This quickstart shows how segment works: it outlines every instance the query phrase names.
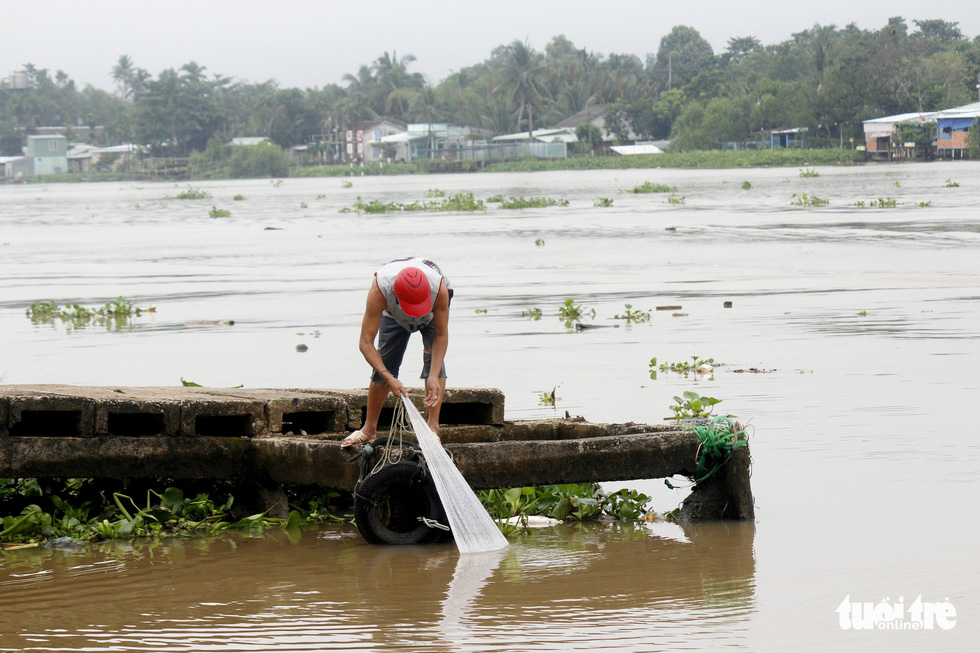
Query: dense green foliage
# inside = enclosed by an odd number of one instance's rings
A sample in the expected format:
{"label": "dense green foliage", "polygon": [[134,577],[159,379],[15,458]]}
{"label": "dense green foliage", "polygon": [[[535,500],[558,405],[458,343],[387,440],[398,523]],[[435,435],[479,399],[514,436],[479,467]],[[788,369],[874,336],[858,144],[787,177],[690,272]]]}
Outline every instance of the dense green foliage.
{"label": "dense green foliage", "polygon": [[133,302],[122,296],[97,308],[89,308],[76,304],[65,305],[62,309],[54,301],[34,301],[25,313],[34,325],[53,324],[58,320],[71,330],[93,325],[103,326],[112,331],[122,331],[132,328],[134,318],[138,317],[144,312],[154,312],[155,308],[144,309],[134,306]]}
{"label": "dense green foliage", "polygon": [[[136,480],[129,482],[87,479],[26,479],[0,478],[0,543],[40,542],[61,538],[83,541],[175,536],[204,535],[240,530],[255,532],[276,527],[298,536],[293,530],[302,525],[330,522],[350,522],[352,498],[349,494],[304,487],[287,487],[286,493],[288,516],[276,519],[265,513],[252,513],[236,500],[235,492],[240,489],[225,481],[182,481],[182,487],[175,487],[162,480]],[[480,491],[478,495],[489,512],[498,519],[535,515],[545,515],[559,520],[580,521],[596,520],[604,515],[625,520],[637,519],[644,515],[650,498],[634,490],[621,490],[607,494],[597,483],[586,483]]]}
{"label": "dense green foliage", "polygon": [[585,483],[512,488],[500,490],[484,490],[477,493],[488,512],[496,519],[520,518],[535,515],[545,516],[563,521],[591,521],[604,515],[626,520],[638,519],[645,514],[650,497],[634,490],[624,489],[608,494],[596,483]]}
{"label": "dense green foliage", "polygon": [[[221,74],[208,75],[205,67],[192,61],[154,76],[123,54],[109,72],[117,86],[116,95],[88,86],[80,90],[66,72],[22,66],[30,81],[29,89],[10,89],[6,81],[0,83],[0,155],[18,154],[27,136],[42,126],[67,125],[70,139],[105,144],[132,142],[146,144],[153,155],[208,154],[191,163],[196,175],[274,176],[282,173],[284,163],[269,150],[254,154],[222,151],[222,144],[235,136],[262,136],[281,148],[305,143],[307,163],[334,164],[343,162],[343,150],[330,143],[358,122],[383,116],[406,122],[445,122],[504,134],[554,124],[591,105],[604,105],[607,130],[620,140],[669,137],[677,151],[687,152],[752,141],[761,130],[806,127],[806,147],[851,146],[863,140],[861,120],[903,112],[937,110],[975,101],[974,82],[980,69],[980,37],[968,39],[955,23],[939,19],[908,22],[895,16],[879,29],[815,25],[792,35],[787,41],[767,45],[752,36],[732,36],[723,52],[717,52],[693,27],[675,26],[644,59],[632,53],[596,54],[557,35],[540,51],[520,39],[494,49],[485,61],[460,68],[434,86],[409,69],[415,57],[388,52],[336,82],[306,89],[280,88],[275,80],[249,84]],[[586,127],[574,152],[590,154],[597,135]],[[423,171],[458,170],[464,168],[433,160]],[[104,132],[83,134],[81,127],[105,126]]]}
{"label": "dense green foliage", "polygon": [[211,533],[241,529],[256,531],[275,526],[288,530],[302,524],[345,520],[340,493],[304,488],[291,488],[288,494],[288,518],[271,518],[265,513],[251,514],[237,507],[232,484],[220,482],[185,482],[183,489],[151,481],[122,482],[109,480],[77,479],[24,479],[0,478],[0,542],[33,542],[65,537],[77,540],[100,540]]}

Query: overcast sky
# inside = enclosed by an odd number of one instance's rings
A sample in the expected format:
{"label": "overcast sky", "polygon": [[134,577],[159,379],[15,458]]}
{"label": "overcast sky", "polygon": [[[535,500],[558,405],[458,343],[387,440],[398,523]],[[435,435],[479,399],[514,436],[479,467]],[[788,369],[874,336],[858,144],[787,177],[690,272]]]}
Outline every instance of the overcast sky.
{"label": "overcast sky", "polygon": [[408,71],[423,73],[431,84],[437,84],[452,71],[484,61],[496,46],[525,39],[540,52],[553,36],[563,34],[577,46],[597,54],[630,53],[643,58],[657,50],[661,38],[677,25],[691,25],[720,53],[731,37],[754,36],[766,44],[781,42],[816,23],[841,27],[853,22],[863,29],[879,29],[892,16],[903,16],[914,31],[912,20],[937,18],[958,23],[962,33],[971,39],[980,34],[980,7],[977,0],[949,0],[938,4],[901,0],[823,0],[816,2],[709,0],[545,0],[487,0],[481,3],[462,0],[368,0],[345,2],[305,0],[160,0],[156,2],[108,0],[0,0],[0,76],[4,77],[28,63],[51,71],[64,70],[80,88],[87,84],[113,91],[110,70],[123,53],[155,77],[163,70],[192,61],[206,67],[206,75],[220,74],[250,83],[276,79],[282,88],[307,88],[342,82],[343,75],[371,62],[386,51],[416,56]]}

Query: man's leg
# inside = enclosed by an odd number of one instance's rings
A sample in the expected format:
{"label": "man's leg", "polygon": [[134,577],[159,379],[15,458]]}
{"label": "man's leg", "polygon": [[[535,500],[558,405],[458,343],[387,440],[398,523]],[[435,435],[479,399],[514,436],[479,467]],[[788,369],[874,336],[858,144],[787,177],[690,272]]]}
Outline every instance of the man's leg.
{"label": "man's leg", "polygon": [[441,409],[442,399],[445,395],[446,384],[447,378],[442,376],[439,380],[441,385],[441,396],[437,404],[431,407],[429,407],[427,415],[427,423],[429,427],[437,436],[439,432],[439,418]]}
{"label": "man's leg", "polygon": [[368,392],[367,405],[364,423],[360,430],[372,439],[376,436],[378,422],[383,404],[389,392],[389,388],[387,383],[376,383],[372,381],[369,385]]}
{"label": "man's leg", "polygon": [[[383,316],[379,330],[377,348],[387,369],[397,378],[402,360],[411,334],[402,327],[391,317]],[[376,437],[377,427],[381,411],[385,400],[389,393],[389,387],[378,372],[374,371],[371,376],[371,381],[368,388],[368,396],[364,424],[360,430],[372,440]]]}
{"label": "man's leg", "polygon": [[[445,395],[446,383],[447,381],[445,364],[444,361],[439,374],[439,380],[441,387],[441,393],[439,401],[436,405],[429,407],[427,415],[427,424],[433,432],[438,435],[439,431],[439,419],[442,401]],[[435,335],[435,325],[431,323],[422,329],[423,348],[423,368],[421,378],[428,379],[429,371],[431,364],[431,351]]]}

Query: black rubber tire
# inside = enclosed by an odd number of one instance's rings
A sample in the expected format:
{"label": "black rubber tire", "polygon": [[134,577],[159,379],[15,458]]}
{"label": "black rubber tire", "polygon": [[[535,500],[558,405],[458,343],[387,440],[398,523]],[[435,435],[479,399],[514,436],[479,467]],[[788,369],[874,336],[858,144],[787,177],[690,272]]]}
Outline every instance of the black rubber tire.
{"label": "black rubber tire", "polygon": [[429,527],[418,519],[423,517],[448,526],[448,521],[433,481],[419,463],[404,460],[387,466],[367,476],[354,491],[354,510],[355,524],[366,541],[373,544],[410,545],[446,540],[449,532]]}

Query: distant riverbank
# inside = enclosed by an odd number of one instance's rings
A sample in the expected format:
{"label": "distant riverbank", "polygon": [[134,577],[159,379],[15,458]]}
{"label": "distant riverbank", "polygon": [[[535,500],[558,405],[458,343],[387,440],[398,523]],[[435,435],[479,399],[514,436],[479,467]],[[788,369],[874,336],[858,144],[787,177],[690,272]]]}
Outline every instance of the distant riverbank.
{"label": "distant riverbank", "polygon": [[[866,154],[858,150],[829,148],[823,149],[785,149],[726,151],[701,151],[623,156],[581,157],[552,160],[529,158],[516,161],[486,164],[478,161],[425,160],[408,163],[368,163],[361,166],[348,164],[289,168],[289,177],[331,177],[484,172],[523,172],[580,170],[667,168],[696,169],[753,168],[861,164],[866,162]],[[39,183],[137,180],[136,176],[125,173],[74,173],[33,177],[26,179],[27,183]],[[206,179],[231,179],[232,175],[212,169]],[[203,177],[190,176],[181,180],[198,180]],[[137,179],[144,181],[148,178],[141,174]],[[172,176],[159,180],[175,180]]]}

